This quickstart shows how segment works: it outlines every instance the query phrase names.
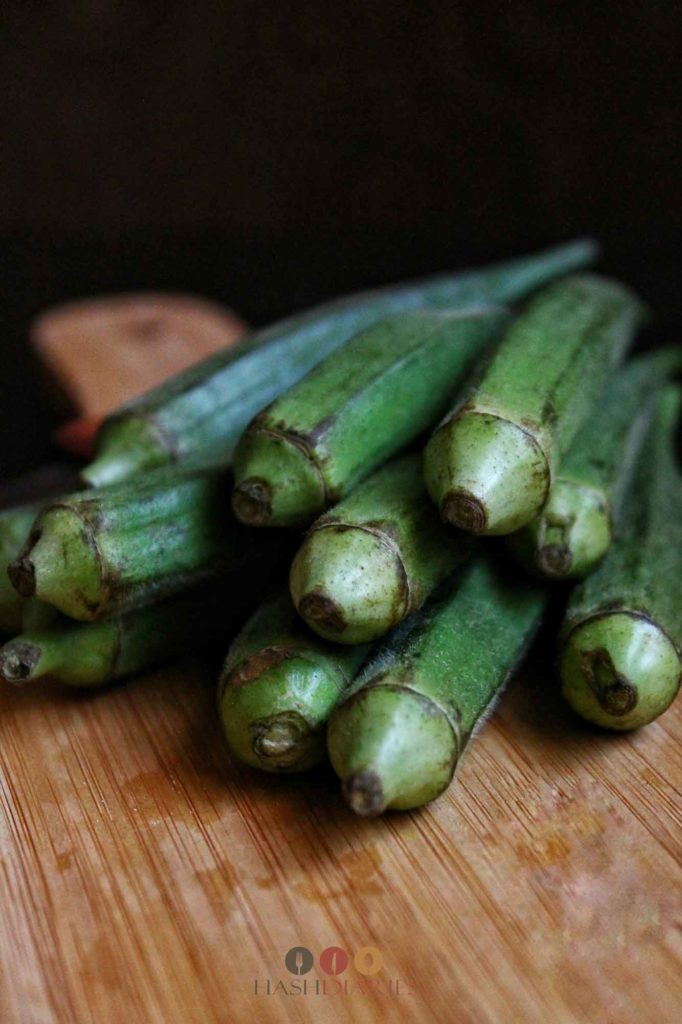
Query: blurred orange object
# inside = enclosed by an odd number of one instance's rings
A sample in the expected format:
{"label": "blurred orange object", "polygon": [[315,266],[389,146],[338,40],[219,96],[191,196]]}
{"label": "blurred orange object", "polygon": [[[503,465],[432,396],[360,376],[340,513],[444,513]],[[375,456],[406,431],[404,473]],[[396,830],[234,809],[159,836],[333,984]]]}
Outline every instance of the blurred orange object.
{"label": "blurred orange object", "polygon": [[215,302],[196,296],[150,292],[106,296],[76,301],[50,309],[35,319],[30,331],[30,341],[43,366],[70,409],[83,417],[60,426],[56,436],[57,443],[70,454],[89,459],[97,428],[102,418],[120,405],[215,352],[239,341],[249,330],[237,314]]}

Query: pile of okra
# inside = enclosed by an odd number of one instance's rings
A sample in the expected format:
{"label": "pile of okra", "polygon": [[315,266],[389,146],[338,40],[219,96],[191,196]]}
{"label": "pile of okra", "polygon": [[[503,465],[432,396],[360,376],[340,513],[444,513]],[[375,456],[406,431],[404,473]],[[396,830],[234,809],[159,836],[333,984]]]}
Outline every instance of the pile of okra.
{"label": "pile of okra", "polygon": [[100,687],[166,659],[221,645],[224,662],[217,689],[218,716],[234,756],[269,772],[310,770],[328,754],[350,808],[362,816],[421,806],[447,788],[466,743],[529,649],[551,595],[566,603],[556,657],[561,694],[577,713],[600,727],[631,731],[663,714],[679,688],[682,664],[682,478],[674,449],[681,401],[679,345],[634,357],[629,354],[647,310],[627,286],[587,270],[597,254],[593,242],[579,241],[507,263],[353,295],[303,312],[256,333],[242,347],[219,353],[121,408],[103,423],[79,492],[1,513],[0,631],[10,637],[0,651],[0,673],[15,685],[48,676],[74,687]]}

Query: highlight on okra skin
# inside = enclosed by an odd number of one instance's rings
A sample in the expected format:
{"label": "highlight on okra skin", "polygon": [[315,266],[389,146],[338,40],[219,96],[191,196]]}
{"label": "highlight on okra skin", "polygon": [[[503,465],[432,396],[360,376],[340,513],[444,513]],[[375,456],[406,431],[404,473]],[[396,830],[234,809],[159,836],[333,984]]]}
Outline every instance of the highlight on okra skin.
{"label": "highlight on okra skin", "polygon": [[508,568],[483,555],[471,561],[462,574],[394,632],[373,655],[330,718],[327,737],[328,752],[350,808],[362,816],[375,816],[389,809],[404,810],[421,806],[441,794],[450,782],[467,742],[524,654],[541,619],[545,603],[544,591],[534,583],[509,576]]}
{"label": "highlight on okra skin", "polygon": [[510,316],[496,306],[482,306],[453,311],[418,311],[388,318],[358,334],[260,413],[249,425],[238,443],[234,457],[235,488],[231,499],[236,516],[246,525],[299,527],[308,525],[325,509],[348,493],[359,480],[434,424],[450,403],[454,389],[490,342],[501,333]]}
{"label": "highlight on okra skin", "polygon": [[591,275],[575,275],[544,288],[510,327],[476,387],[439,426],[427,444],[424,455],[425,476],[428,489],[444,520],[471,533],[499,535],[515,532],[537,515],[547,500],[557,464],[590,411],[610,374],[626,353],[642,315],[642,306],[629,290],[618,283]]}
{"label": "highlight on okra skin", "polygon": [[682,522],[682,481],[675,457],[675,440],[682,403],[682,390],[672,385],[660,396],[618,521],[614,544],[598,568],[571,594],[561,635],[559,663],[563,695],[578,714],[597,725],[620,731],[634,729],[653,721],[668,708],[679,690],[682,673]]}
{"label": "highlight on okra skin", "polygon": [[541,512],[526,527],[509,537],[510,548],[527,570],[548,579],[582,579],[595,569],[611,544],[613,523],[627,488],[627,484],[654,408],[653,393],[682,367],[682,350],[671,347],[633,360],[607,384],[594,409],[586,419],[561,463],[547,503]]}
{"label": "highlight on okra skin", "polygon": [[419,453],[400,457],[379,470],[313,525],[294,559],[290,572],[290,589],[295,606],[310,628],[326,639],[344,644],[366,643],[377,640],[420,606],[436,585],[469,557],[472,547],[471,539],[443,528],[425,490],[421,469],[421,458]]}
{"label": "highlight on okra skin", "polygon": [[290,317],[252,335],[245,343],[218,353],[125,405],[106,419],[97,436],[95,460],[81,473],[86,484],[96,487],[116,483],[154,468],[174,464],[203,464],[229,460],[240,433],[255,414],[303,376],[333,350],[370,325],[390,315],[423,308],[445,309],[464,304],[510,301],[567,272],[592,264],[598,249],[592,240],[579,240],[546,251],[490,267],[434,277],[344,297]]}
{"label": "highlight on okra skin", "polygon": [[324,731],[329,715],[367,656],[367,646],[345,647],[325,643],[308,631],[297,616],[288,593],[283,590],[270,596],[253,615],[233,642],[224,665],[218,688],[218,708],[227,742],[234,755],[249,765],[272,772],[295,772],[309,769],[321,761],[325,754]]}

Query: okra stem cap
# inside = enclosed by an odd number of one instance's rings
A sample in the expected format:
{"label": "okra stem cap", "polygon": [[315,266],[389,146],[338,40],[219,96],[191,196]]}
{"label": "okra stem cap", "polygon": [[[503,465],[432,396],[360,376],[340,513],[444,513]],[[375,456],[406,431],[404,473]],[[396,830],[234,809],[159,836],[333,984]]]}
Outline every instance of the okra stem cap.
{"label": "okra stem cap", "polygon": [[388,539],[368,529],[335,525],[314,530],[303,543],[292,563],[290,574],[290,590],[295,606],[310,628],[323,638],[345,644],[357,644],[369,642],[385,634],[405,616],[409,605],[409,587],[401,557]]}
{"label": "okra stem cap", "polygon": [[429,492],[445,521],[470,533],[496,535],[512,533],[528,523],[541,509],[546,501],[550,483],[550,470],[545,452],[531,432],[511,421],[483,411],[468,410],[441,425],[428,442],[424,455],[425,480]]}
{"label": "okra stem cap", "polygon": [[650,723],[667,709],[679,689],[682,672],[682,662],[675,646],[665,632],[643,615],[625,611],[600,613],[580,623],[570,631],[562,647],[560,662],[563,695],[576,712],[586,719],[598,725],[617,730],[631,730]]}
{"label": "okra stem cap", "polygon": [[345,800],[358,815],[369,817],[376,816],[388,809],[404,810],[423,805],[443,792],[452,779],[458,756],[458,739],[446,714],[429,699],[407,687],[376,685],[361,689],[337,707],[330,719],[327,735],[327,747],[334,770],[341,780]]}

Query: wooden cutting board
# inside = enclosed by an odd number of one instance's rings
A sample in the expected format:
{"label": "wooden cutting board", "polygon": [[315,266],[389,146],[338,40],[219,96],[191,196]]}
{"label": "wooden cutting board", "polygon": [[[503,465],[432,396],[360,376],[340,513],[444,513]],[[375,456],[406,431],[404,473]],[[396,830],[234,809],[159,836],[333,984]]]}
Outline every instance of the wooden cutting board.
{"label": "wooden cutting board", "polygon": [[[309,777],[271,778],[231,762],[222,742],[212,702],[216,665],[173,666],[101,693],[77,695],[49,685],[0,692],[1,828],[0,1020],[5,1024],[103,1024],[231,1024],[235,1022],[399,1022],[564,1024],[673,1024],[682,1019],[679,928],[682,753],[682,704],[636,736],[611,736],[585,729],[560,705],[549,671],[538,670],[514,683],[466,755],[451,791],[424,811],[365,821],[346,812],[327,768]],[[320,952],[338,946],[351,960],[341,975],[327,975],[320,965]],[[311,952],[315,965],[302,977],[289,973],[284,956],[295,946]],[[384,961],[379,973],[368,977],[369,953],[354,967],[353,958],[370,945]],[[321,958],[327,969],[343,967],[343,952]]]}
{"label": "wooden cutting board", "polygon": [[[19,690],[0,686],[0,1024],[284,1024],[288,1022],[493,1024],[677,1024],[682,1018],[679,855],[682,844],[682,703],[638,735],[612,736],[589,730],[563,709],[548,662],[513,685],[464,758],[449,793],[423,811],[363,822],[345,810],[329,768],[307,777],[266,777],[229,760],[213,709],[217,664],[175,665],[101,693],[77,694],[46,684]],[[97,373],[79,377],[79,387],[106,379],[101,362],[108,352],[121,383],[120,347],[85,345],[88,316],[81,323],[77,365],[95,358]],[[384,961],[376,975],[363,974],[378,957]],[[194,352],[192,331],[177,335]]]}

